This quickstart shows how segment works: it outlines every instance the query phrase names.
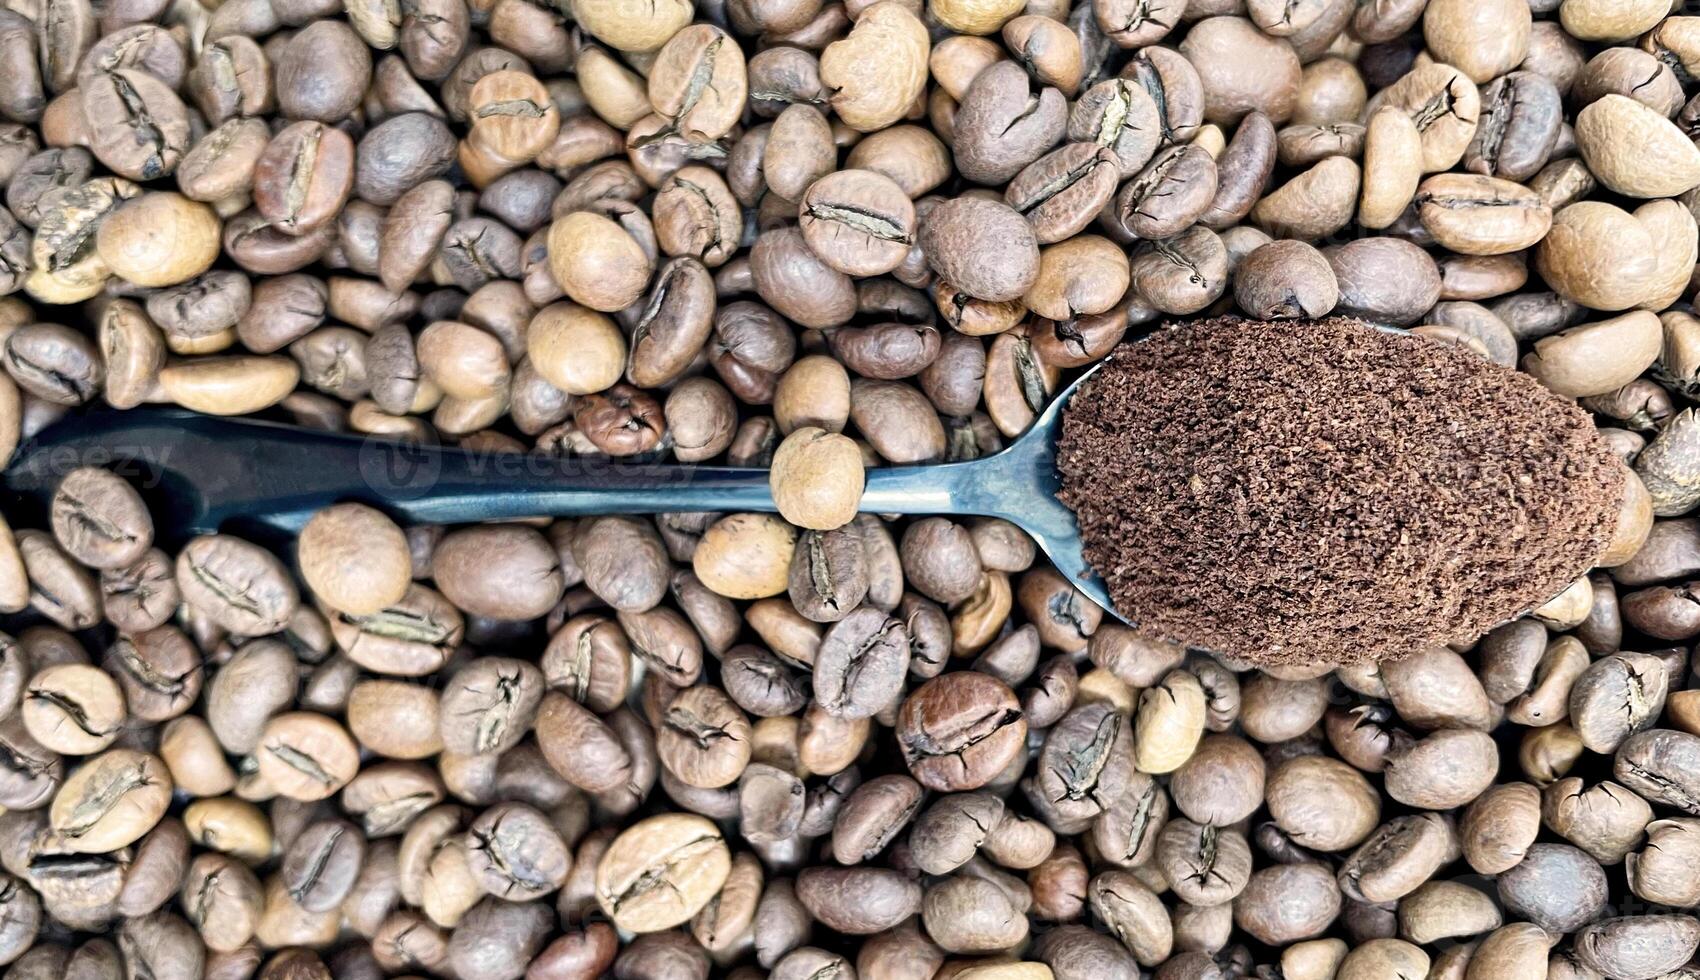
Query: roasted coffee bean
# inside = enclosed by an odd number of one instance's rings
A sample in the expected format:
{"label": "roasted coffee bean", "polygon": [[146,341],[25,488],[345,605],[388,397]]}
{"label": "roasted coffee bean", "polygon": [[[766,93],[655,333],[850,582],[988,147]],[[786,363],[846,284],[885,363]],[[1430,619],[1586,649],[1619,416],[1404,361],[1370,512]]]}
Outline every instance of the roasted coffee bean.
{"label": "roasted coffee bean", "polygon": [[659,931],[688,920],[720,889],[730,872],[730,858],[724,841],[711,823],[699,817],[671,814],[640,821],[614,839],[596,869],[595,900],[621,927],[641,932]]}
{"label": "roasted coffee bean", "polygon": [[307,826],[285,851],[281,873],[290,897],[310,913],[326,911],[339,905],[352,889],[361,869],[368,845],[357,826],[343,820],[323,820]]}
{"label": "roasted coffee bean", "polygon": [[297,609],[299,599],[297,589],[279,561],[263,549],[233,536],[214,535],[195,539],[188,544],[177,560],[177,585],[184,599],[224,628],[244,636],[263,635],[280,631]]}
{"label": "roasted coffee bean", "polygon": [[825,632],[813,666],[815,700],[829,713],[846,718],[870,717],[893,704],[902,690],[908,666],[909,636],[902,622],[890,617],[882,610],[864,606],[830,626]]}
{"label": "roasted coffee bean", "polygon": [[79,86],[81,104],[93,142],[91,149],[100,162],[120,175],[134,180],[149,181],[171,175],[190,146],[190,128],[187,109],[169,85],[143,70],[123,67],[91,73]]}
{"label": "roasted coffee bean", "polygon": [[341,210],[353,186],[355,151],[353,141],[341,131],[318,122],[295,123],[274,136],[255,164],[253,196],[256,210],[274,227],[287,234],[299,235],[330,222]]}
{"label": "roasted coffee bean", "polygon": [[909,695],[898,710],[898,740],[912,774],[928,788],[950,792],[980,788],[995,779],[1020,749],[1026,734],[1026,723],[1013,692],[1005,684],[987,675],[971,672],[951,672],[932,679]]}
{"label": "roasted coffee bean", "polygon": [[1616,749],[1613,772],[1623,784],[1655,801],[1700,816],[1700,786],[1696,786],[1685,761],[1689,754],[1700,750],[1700,737],[1684,732],[1665,729],[1650,729],[1630,736]]}

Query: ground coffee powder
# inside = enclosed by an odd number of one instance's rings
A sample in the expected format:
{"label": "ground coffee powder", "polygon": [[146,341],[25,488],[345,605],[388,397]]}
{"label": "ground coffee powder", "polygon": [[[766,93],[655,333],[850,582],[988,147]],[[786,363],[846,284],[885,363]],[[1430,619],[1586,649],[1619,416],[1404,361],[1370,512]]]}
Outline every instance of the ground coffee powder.
{"label": "ground coffee powder", "polygon": [[1468,639],[1551,598],[1599,557],[1612,533],[1624,485],[1622,465],[1605,447],[1586,413],[1529,377],[1494,365],[1466,350],[1338,319],[1276,323],[1223,319],[1185,324],[1120,347],[1066,407],[1058,457],[1065,503],[1078,514],[1087,559],[1104,577],[1117,607],[1131,622],[1153,634],[1265,665],[1392,658],[1429,644]]}

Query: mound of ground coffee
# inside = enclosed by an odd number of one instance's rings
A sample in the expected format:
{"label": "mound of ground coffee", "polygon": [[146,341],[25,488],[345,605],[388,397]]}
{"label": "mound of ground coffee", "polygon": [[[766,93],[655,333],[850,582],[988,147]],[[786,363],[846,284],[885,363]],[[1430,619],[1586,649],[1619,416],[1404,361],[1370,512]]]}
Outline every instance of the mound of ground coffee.
{"label": "mound of ground coffee", "polygon": [[1169,329],[1118,349],[1066,408],[1058,451],[1064,502],[1078,514],[1087,560],[1100,572],[1123,616],[1151,634],[1263,664],[1345,662],[1401,656],[1424,645],[1470,638],[1549,599],[1597,560],[1612,534],[1623,489],[1623,471],[1583,411],[1526,376],[1497,366],[1463,349],[1381,331],[1351,319],[1265,323],[1222,318]]}

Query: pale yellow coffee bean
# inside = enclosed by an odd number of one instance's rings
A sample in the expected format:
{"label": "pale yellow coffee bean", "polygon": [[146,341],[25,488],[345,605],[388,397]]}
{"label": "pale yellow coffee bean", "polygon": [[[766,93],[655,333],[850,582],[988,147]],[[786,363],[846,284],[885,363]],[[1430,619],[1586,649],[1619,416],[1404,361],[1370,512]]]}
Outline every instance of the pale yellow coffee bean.
{"label": "pale yellow coffee bean", "polygon": [[420,884],[421,908],[434,923],[446,929],[452,929],[470,909],[485,898],[487,893],[467,862],[465,844],[458,838],[445,841],[428,859],[427,870]]}
{"label": "pale yellow coffee bean", "polygon": [[1436,60],[1457,67],[1479,85],[1517,68],[1528,55],[1532,28],[1532,14],[1527,0],[1431,0],[1424,11],[1423,28],[1428,50]]}
{"label": "pale yellow coffee bean", "polygon": [[1410,115],[1420,131],[1423,147],[1423,172],[1428,173],[1448,171],[1459,162],[1475,134],[1481,107],[1480,94],[1477,85],[1456,67],[1431,61],[1419,63],[1391,86],[1372,97],[1368,105],[1372,111],[1384,105],[1400,108]]}
{"label": "pale yellow coffee bean", "polygon": [[643,295],[653,271],[653,259],[630,233],[608,217],[587,211],[576,211],[563,216],[551,224],[547,237],[547,249],[551,273],[567,296],[576,302],[603,312],[616,312],[632,305]]}
{"label": "pale yellow coffee bean", "polygon": [[796,540],[796,530],[775,515],[743,513],[721,517],[702,534],[693,557],[693,568],[698,578],[712,591],[729,599],[757,599],[780,594],[786,590],[790,563]]}
{"label": "pale yellow coffee bean", "polygon": [[1075,704],[1084,704],[1102,701],[1112,704],[1121,713],[1131,715],[1137,706],[1137,691],[1105,668],[1093,668],[1080,677]]}
{"label": "pale yellow coffee bean", "polygon": [[170,335],[164,336],[164,344],[171,353],[187,356],[192,355],[217,353],[228,349],[236,344],[239,339],[235,329],[227,329],[203,337],[193,338]]}
{"label": "pale yellow coffee bean", "polygon": [[21,439],[23,409],[21,391],[9,375],[0,374],[0,469],[9,463]]}
{"label": "pale yellow coffee bean", "polygon": [[398,42],[403,15],[400,3],[395,0],[344,0],[343,7],[353,28],[370,47],[381,50],[393,49]]}
{"label": "pale yellow coffee bean", "polygon": [[335,610],[353,616],[367,616],[399,603],[412,581],[412,561],[405,533],[382,512],[363,504],[346,503],[329,506],[315,513],[302,529],[297,541],[297,558],[303,579],[319,599]]}
{"label": "pale yellow coffee bean", "polygon": [[980,70],[1008,56],[1003,47],[992,40],[982,36],[955,34],[945,38],[933,47],[929,57],[929,67],[932,79],[954,99],[960,102],[969,86]]}
{"label": "pale yellow coffee bean", "polygon": [[1400,901],[1397,912],[1400,935],[1411,942],[1426,944],[1442,940],[1485,933],[1498,928],[1502,922],[1502,916],[1493,898],[1481,890],[1459,882],[1431,880]]}
{"label": "pale yellow coffee bean", "polygon": [[1592,608],[1594,600],[1594,592],[1590,579],[1582,574],[1557,595],[1531,612],[1530,616],[1540,621],[1556,632],[1564,632],[1573,629],[1584,621]]}
{"label": "pale yellow coffee bean", "polygon": [[781,433],[787,434],[805,426],[811,426],[835,433],[843,430],[849,418],[851,385],[848,373],[841,362],[829,356],[816,354],[801,357],[787,369],[776,385],[772,407],[775,421]]}
{"label": "pale yellow coffee bean", "polygon": [[270,949],[298,946],[324,948],[335,942],[340,930],[342,915],[338,907],[321,913],[308,912],[295,902],[280,875],[274,874],[264,882],[264,906],[253,937],[263,948]]}
{"label": "pale yellow coffee bean", "polygon": [[933,17],[956,33],[972,35],[986,35],[994,33],[1024,9],[1025,3],[1008,0],[928,0],[928,11]]}
{"label": "pale yellow coffee bean", "polygon": [[1423,172],[1421,135],[1411,116],[1403,110],[1392,106],[1383,106],[1370,117],[1365,134],[1362,189],[1357,222],[1367,228],[1380,229],[1388,227],[1401,215],[1416,193]]}
{"label": "pale yellow coffee bean", "polygon": [[107,854],[138,840],[158,823],[171,802],[173,785],[164,763],[149,753],[118,748],[89,759],[71,773],[55,795],[49,811],[49,825],[56,834],[56,843],[70,852],[90,854]]}
{"label": "pale yellow coffee bean", "polygon": [[579,54],[573,69],[586,103],[596,115],[618,129],[625,130],[655,111],[649,101],[646,80],[599,46],[586,45]]}
{"label": "pale yellow coffee bean", "polygon": [[571,0],[570,7],[573,21],[597,39],[620,51],[638,53],[654,52],[680,30],[690,23],[694,14],[694,4],[689,0],[657,0],[636,5],[622,0]]}
{"label": "pale yellow coffee bean", "polygon": [[1700,148],[1674,123],[1660,113],[1631,98],[1613,93],[1604,96],[1580,110],[1575,121],[1576,144],[1590,171],[1609,189],[1630,197],[1647,198],[1672,197],[1700,184]]}
{"label": "pale yellow coffee bean", "polygon": [[219,796],[231,792],[236,783],[236,776],[210,727],[199,715],[189,714],[170,720],[162,730],[159,752],[179,790],[193,797]]}
{"label": "pale yellow coffee bean", "polygon": [[1281,971],[1285,980],[1332,980],[1341,962],[1348,951],[1348,945],[1338,937],[1299,942],[1285,948],[1281,955]]}
{"label": "pale yellow coffee bean", "polygon": [[1227,136],[1220,126],[1213,123],[1208,123],[1201,127],[1189,142],[1205,150],[1213,160],[1220,158],[1221,154],[1226,149]]}
{"label": "pale yellow coffee bean", "polygon": [[1604,201],[1588,200],[1565,206],[1554,215],[1551,229],[1535,250],[1535,267],[1545,282],[1560,295],[1592,309],[1614,311],[1637,306],[1656,290],[1659,263],[1654,242],[1646,227],[1631,214]]}
{"label": "pale yellow coffee bean", "polygon": [[527,332],[528,355],[533,367],[551,384],[570,395],[589,394],[605,390],[619,381],[626,365],[627,349],[625,337],[613,320],[603,314],[574,303],[556,303],[544,308],[533,317]]}
{"label": "pale yellow coffee bean", "polygon": [[1653,522],[1653,504],[1651,496],[1644,483],[1637,474],[1625,467],[1623,474],[1625,483],[1623,496],[1613,534],[1606,547],[1595,563],[1598,567],[1609,568],[1623,564],[1638,553],[1650,533]]}
{"label": "pale yellow coffee bean", "polygon": [[1174,771],[1191,757],[1203,734],[1206,717],[1205,694],[1196,676],[1184,670],[1173,670],[1156,686],[1141,693],[1135,718],[1134,745],[1134,763],[1140,771],[1156,775]]}
{"label": "pale yellow coffee bean", "polygon": [[29,680],[18,710],[25,728],[34,739],[47,749],[66,755],[91,755],[111,746],[122,732],[127,715],[123,692],[114,678],[99,667],[82,663],[60,663],[39,670]]}
{"label": "pale yellow coffee bean", "polygon": [[[875,132],[901,120],[925,89],[931,43],[925,26],[917,15],[895,0],[883,0],[861,11],[848,36],[827,46],[820,55],[819,78],[829,95],[832,109],[843,123],[858,132]],[[951,16],[976,28],[956,27],[958,33],[991,34],[1023,8],[1018,0],[934,0],[930,9],[939,16],[941,2]]]}
{"label": "pale yellow coffee bean", "polygon": [[97,253],[94,261],[79,269],[79,275],[70,275],[40,267],[35,268],[24,281],[24,291],[32,298],[43,304],[52,305],[67,305],[81,302],[92,298],[100,293],[109,277],[109,271],[103,260],[99,259]]}
{"label": "pale yellow coffee bean", "polygon": [[359,770],[359,751],[353,740],[341,725],[329,717],[311,712],[286,712],[268,720],[255,752],[259,773],[277,794],[307,802],[328,798],[341,790]]}
{"label": "pale yellow coffee bean", "polygon": [[1532,191],[1520,184],[1482,174],[1437,174],[1423,181],[1416,194],[1419,220],[1439,245],[1459,254],[1482,256],[1504,255],[1531,247],[1543,238],[1551,226],[1552,210]]}
{"label": "pale yellow coffee bean", "polygon": [[275,356],[231,355],[188,359],[170,364],[160,372],[161,391],[169,401],[194,411],[217,415],[238,415],[256,412],[281,402],[296,386],[300,373],[299,365],[291,358]]}
{"label": "pale yellow coffee bean", "polygon": [[362,400],[351,405],[348,418],[350,428],[355,432],[383,436],[404,442],[421,443],[427,442],[433,434],[425,420],[412,416],[399,416],[386,413],[370,400]]}
{"label": "pale yellow coffee bean", "polygon": [[1635,210],[1634,215],[1648,231],[1654,242],[1656,263],[1650,287],[1653,291],[1639,306],[1656,314],[1671,306],[1687,291],[1697,263],[1700,259],[1700,228],[1692,212],[1679,201],[1668,199],[1648,201]]}
{"label": "pale yellow coffee bean", "polygon": [[112,273],[136,285],[146,287],[162,287],[182,283],[208,270],[219,255],[222,223],[212,208],[174,192],[152,191],[125,202],[102,220],[96,238],[96,248]]}
{"label": "pale yellow coffee bean", "polygon": [[1359,122],[1363,115],[1367,100],[1367,89],[1362,76],[1354,62],[1341,57],[1331,55],[1309,63],[1304,68],[1292,123],[1322,125]]}
{"label": "pale yellow coffee bean", "polygon": [[1361,174],[1357,163],[1345,156],[1334,156],[1325,159],[1298,174],[1260,200],[1249,215],[1253,223],[1273,237],[1313,241],[1332,235],[1350,223],[1359,195]]}
{"label": "pale yellow coffee bean", "polygon": [[1673,10],[1669,0],[1564,0],[1559,7],[1559,20],[1565,31],[1577,40],[1606,42],[1628,40],[1652,28]]}
{"label": "pale yellow coffee bean", "polygon": [[1386,980],[1397,977],[1421,977],[1427,975],[1431,959],[1420,947],[1400,939],[1376,938],[1367,941],[1349,951],[1343,959],[1335,976],[1335,980]]}
{"label": "pale yellow coffee bean", "polygon": [[860,756],[869,739],[872,728],[872,718],[846,719],[826,714],[816,703],[811,702],[805,710],[798,727],[798,761],[805,774],[830,775],[843,771]]}
{"label": "pale yellow coffee bean", "polygon": [[1025,962],[1011,959],[1006,961],[978,962],[966,966],[949,974],[951,980],[1054,980],[1054,974],[1050,966],[1037,962]]}
{"label": "pale yellow coffee bean", "polygon": [[813,427],[804,427],[789,434],[774,453],[769,482],[780,515],[795,526],[823,530],[838,528],[854,520],[865,483],[865,474],[860,451],[852,438]]}
{"label": "pale yellow coffee bean", "polygon": [[345,711],[351,734],[360,745],[381,756],[398,759],[424,759],[438,754],[443,748],[440,730],[440,698],[434,689],[425,685],[381,678],[361,681],[350,690]]}
{"label": "pale yellow coffee bean", "polygon": [[751,728],[751,762],[769,765],[785,770],[801,778],[807,777],[808,773],[799,756],[799,735],[801,719],[795,716],[757,718]]}
{"label": "pale yellow coffee bean", "polygon": [[979,653],[997,639],[1006,623],[1013,605],[1013,591],[1007,574],[988,570],[983,574],[979,585],[972,595],[955,606],[951,615],[952,641],[952,655],[958,657],[967,657]]}
{"label": "pale yellow coffee bean", "polygon": [[1523,360],[1522,369],[1559,394],[1575,397],[1583,397],[1610,392],[1634,380],[1655,361],[1663,346],[1663,329],[1658,317],[1644,309],[1607,319],[1579,325],[1539,339]]}
{"label": "pale yellow coffee bean", "polygon": [[182,819],[192,841],[202,847],[226,853],[252,866],[259,866],[273,856],[274,842],[270,822],[263,811],[253,803],[232,796],[193,800],[184,810]]}
{"label": "pale yellow coffee bean", "polygon": [[0,613],[17,613],[28,607],[30,588],[22,557],[11,529],[4,516],[0,514]]}
{"label": "pale yellow coffee bean", "polygon": [[1514,922],[1500,927],[1484,938],[1470,958],[1465,980],[1533,980],[1547,977],[1549,951],[1558,937],[1549,934],[1539,926],[1529,922]]}
{"label": "pale yellow coffee bean", "polygon": [[669,813],[642,820],[624,830],[610,843],[595,871],[595,896],[602,909],[620,929],[637,933],[659,932],[688,921],[719,892],[731,870],[731,855],[716,825],[695,814]]}
{"label": "pale yellow coffee bean", "polygon": [[419,365],[448,396],[468,400],[484,399],[505,392],[511,376],[511,369],[503,343],[494,334],[467,323],[446,320],[431,323],[417,337],[416,346]]}

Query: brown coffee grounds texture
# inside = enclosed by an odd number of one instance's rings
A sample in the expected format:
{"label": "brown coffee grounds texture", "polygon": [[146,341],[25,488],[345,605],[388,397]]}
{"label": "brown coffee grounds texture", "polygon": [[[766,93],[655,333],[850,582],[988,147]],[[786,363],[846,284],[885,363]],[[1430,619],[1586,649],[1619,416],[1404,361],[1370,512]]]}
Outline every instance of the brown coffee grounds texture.
{"label": "brown coffee grounds texture", "polygon": [[1066,407],[1057,455],[1064,503],[1078,514],[1088,562],[1103,576],[1119,612],[1146,633],[1265,665],[1383,660],[1432,644],[1472,638],[1550,598],[1597,560],[1611,536],[1624,486],[1623,467],[1606,447],[1586,413],[1530,378],[1452,346],[1380,331],[1358,320],[1269,322],[1222,319],[1183,324],[1121,346]]}

